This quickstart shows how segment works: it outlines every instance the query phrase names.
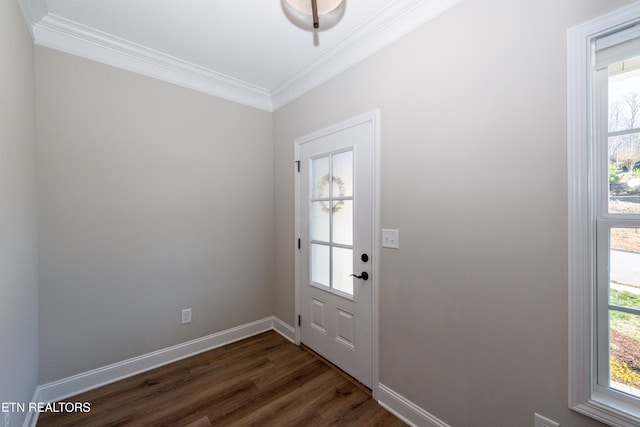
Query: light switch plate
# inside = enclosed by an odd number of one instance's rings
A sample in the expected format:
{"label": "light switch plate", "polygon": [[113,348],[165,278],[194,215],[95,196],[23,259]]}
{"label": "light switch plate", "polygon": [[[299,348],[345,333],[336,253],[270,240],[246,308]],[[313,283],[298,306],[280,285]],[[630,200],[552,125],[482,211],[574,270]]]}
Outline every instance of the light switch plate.
{"label": "light switch plate", "polygon": [[399,249],[399,231],[396,229],[382,229],[382,247],[386,248],[390,248]]}

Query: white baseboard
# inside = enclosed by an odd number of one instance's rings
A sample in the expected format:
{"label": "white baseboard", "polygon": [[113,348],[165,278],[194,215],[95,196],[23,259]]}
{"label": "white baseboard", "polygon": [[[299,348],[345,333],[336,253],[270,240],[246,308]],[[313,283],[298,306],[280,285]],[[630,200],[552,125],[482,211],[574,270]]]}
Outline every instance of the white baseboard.
{"label": "white baseboard", "polygon": [[379,404],[405,422],[411,426],[418,427],[450,427],[449,425],[399,394],[381,383],[379,383],[377,396]]}
{"label": "white baseboard", "polygon": [[[37,422],[39,413],[37,412],[32,411],[28,411],[27,410],[25,419],[23,423],[23,427],[36,427]],[[32,402],[37,402],[38,400],[39,391],[37,387],[32,398]]]}
{"label": "white baseboard", "polygon": [[[52,402],[61,400],[117,381],[209,350],[271,330],[275,330],[289,340],[293,329],[279,319],[272,316],[263,319],[170,347],[69,377],[46,384],[38,386],[34,395],[34,402]],[[25,426],[30,425],[25,421]]]}
{"label": "white baseboard", "polygon": [[277,317],[273,317],[273,328],[276,332],[280,333],[283,337],[290,341],[290,342],[295,343],[295,328],[284,322]]}

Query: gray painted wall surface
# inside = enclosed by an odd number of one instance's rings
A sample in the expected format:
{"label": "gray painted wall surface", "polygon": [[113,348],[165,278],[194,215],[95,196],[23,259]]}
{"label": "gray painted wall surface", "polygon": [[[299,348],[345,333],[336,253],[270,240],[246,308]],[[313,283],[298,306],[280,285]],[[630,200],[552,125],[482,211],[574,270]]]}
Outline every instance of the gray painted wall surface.
{"label": "gray painted wall surface", "polygon": [[293,142],[296,138],[373,109],[381,109],[381,226],[400,229],[400,250],[381,250],[380,358],[381,382],[453,426],[532,426],[534,410],[560,422],[563,427],[580,427],[601,425],[567,409],[568,354],[567,305],[566,30],[571,27],[629,2],[608,0],[524,1],[479,0],[462,2],[444,14],[327,83],[274,113],[276,229],[276,316],[294,323],[293,225],[294,219]]}
{"label": "gray painted wall surface", "polygon": [[[0,402],[27,402],[31,400],[37,383],[37,335],[38,319],[37,252],[34,154],[35,144],[35,119],[33,53],[32,41],[16,1],[1,1],[0,6],[0,338]],[[11,426],[21,425],[25,414],[11,414]]]}
{"label": "gray painted wall surface", "polygon": [[[272,114],[45,48],[36,48],[37,159],[40,226],[40,383],[46,383],[273,315],[273,185]],[[193,324],[180,325],[180,309],[193,307]]]}

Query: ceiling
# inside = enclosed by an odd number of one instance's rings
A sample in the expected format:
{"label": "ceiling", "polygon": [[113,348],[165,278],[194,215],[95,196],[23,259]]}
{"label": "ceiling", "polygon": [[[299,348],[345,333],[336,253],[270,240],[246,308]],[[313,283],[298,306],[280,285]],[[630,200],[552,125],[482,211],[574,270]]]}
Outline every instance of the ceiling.
{"label": "ceiling", "polygon": [[77,55],[268,111],[275,110],[341,72],[452,6],[460,0],[346,0],[346,11],[341,21],[333,28],[315,33],[302,30],[287,20],[279,0],[18,0],[36,44]]}

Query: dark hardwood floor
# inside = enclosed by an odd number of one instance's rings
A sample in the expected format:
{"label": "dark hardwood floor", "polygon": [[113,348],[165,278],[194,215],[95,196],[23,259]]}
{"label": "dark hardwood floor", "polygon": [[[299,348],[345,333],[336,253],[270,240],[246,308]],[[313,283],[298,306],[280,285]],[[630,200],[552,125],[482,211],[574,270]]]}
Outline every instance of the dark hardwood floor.
{"label": "dark hardwood floor", "polygon": [[271,331],[102,387],[65,400],[69,402],[91,402],[90,413],[42,413],[37,426],[177,426],[200,427],[232,425],[237,426],[405,426],[403,422],[377,404],[363,387],[355,383],[338,370],[304,349],[292,344],[275,332]]}

